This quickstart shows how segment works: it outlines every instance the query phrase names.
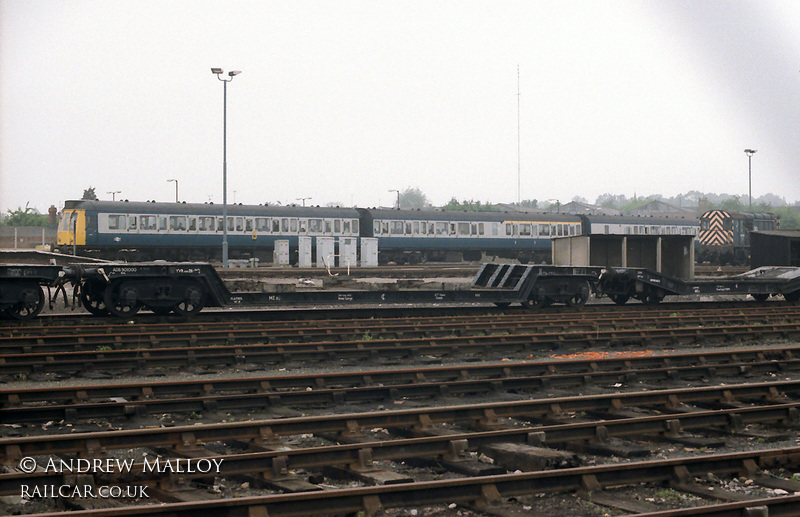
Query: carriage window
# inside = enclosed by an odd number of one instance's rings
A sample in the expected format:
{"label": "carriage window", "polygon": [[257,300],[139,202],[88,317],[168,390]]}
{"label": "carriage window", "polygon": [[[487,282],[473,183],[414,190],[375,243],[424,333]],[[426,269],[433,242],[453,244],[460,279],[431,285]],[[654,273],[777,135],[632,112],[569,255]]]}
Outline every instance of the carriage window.
{"label": "carriage window", "polygon": [[461,223],[457,223],[458,233],[460,235],[469,235],[469,223],[463,222],[459,222]]}
{"label": "carriage window", "polygon": [[342,223],[342,233],[347,234],[351,233],[351,222],[348,220],[343,220]]}
{"label": "carriage window", "polygon": [[385,235],[389,234],[389,222],[387,221],[381,221],[381,232],[384,236]]}
{"label": "carriage window", "polygon": [[406,222],[405,225],[405,233],[406,235],[410,235],[412,232],[412,227],[410,222]]}
{"label": "carriage window", "polygon": [[186,222],[187,219],[186,216],[169,216],[169,229],[177,231],[184,231],[187,225]]}
{"label": "carriage window", "polygon": [[281,220],[280,231],[286,234],[289,230],[289,219],[287,218],[282,218]]}
{"label": "carriage window", "polygon": [[480,235],[484,235],[485,233],[485,223],[478,223],[478,234]]}
{"label": "carriage window", "polygon": [[191,231],[196,231],[197,225],[197,219],[194,217],[192,217],[188,219],[188,230]]}
{"label": "carriage window", "polygon": [[569,234],[570,236],[574,236],[575,234],[575,225],[569,225]]}
{"label": "carriage window", "polygon": [[257,231],[262,232],[269,232],[269,219],[265,218],[256,218],[255,221],[255,227]]}
{"label": "carriage window", "polygon": [[549,229],[549,225],[543,224],[539,224],[539,232],[538,232],[540,236],[549,236],[550,234]]}
{"label": "carriage window", "polygon": [[199,231],[214,231],[214,217],[200,216],[199,219],[199,226],[198,224]]}
{"label": "carriage window", "polygon": [[449,223],[449,234],[452,235],[456,235],[456,223]]}
{"label": "carriage window", "polygon": [[506,223],[506,234],[507,236],[511,236],[513,233],[513,225],[510,223]]}
{"label": "carriage window", "polygon": [[[108,225],[109,229],[113,229],[115,230],[120,229],[120,221],[126,216],[120,215],[108,215]],[[122,223],[123,228],[125,223]]]}
{"label": "carriage window", "polygon": [[247,218],[249,219],[245,219],[245,231],[247,231],[249,232],[253,230],[253,219]]}
{"label": "carriage window", "polygon": [[519,226],[519,230],[520,236],[529,236],[531,235],[531,231],[530,224],[520,224]]}
{"label": "carriage window", "polygon": [[[415,236],[420,234],[420,222],[415,220],[412,224],[412,232]],[[424,224],[423,222],[423,226],[424,228]]]}
{"label": "carriage window", "polygon": [[435,234],[438,235],[445,235],[447,232],[447,223],[445,222],[436,222],[435,225]]}
{"label": "carriage window", "polygon": [[341,225],[342,221],[338,219],[333,220],[333,232],[339,234],[337,233],[341,233]]}
{"label": "carriage window", "polygon": [[309,219],[308,222],[308,231],[312,233],[318,233],[322,232],[322,220],[320,219]]}
{"label": "carriage window", "polygon": [[498,236],[499,234],[499,223],[491,223],[492,227],[492,236]]}
{"label": "carriage window", "polygon": [[[359,233],[359,220],[357,219],[352,219],[352,223],[351,228],[352,226],[352,231],[355,235]],[[344,231],[347,231],[346,227]]]}
{"label": "carriage window", "polygon": [[167,229],[167,217],[159,217],[158,220],[158,230],[161,231],[166,231]]}
{"label": "carriage window", "polygon": [[152,215],[140,215],[141,225],[141,230],[156,230],[156,217]]}
{"label": "carriage window", "polygon": [[298,231],[298,220],[293,218],[289,220],[289,231],[292,233],[297,233]]}
{"label": "carriage window", "polygon": [[243,231],[244,227],[244,219],[241,217],[236,217],[235,220],[235,230],[238,231]]}
{"label": "carriage window", "polygon": [[403,233],[403,222],[401,221],[391,221],[391,234],[396,235],[402,235]]}
{"label": "carriage window", "polygon": [[272,232],[275,233],[279,233],[281,230],[281,220],[277,218],[273,219],[272,220]]}
{"label": "carriage window", "polygon": [[325,233],[329,234],[333,232],[332,228],[333,226],[332,224],[332,220],[329,219],[324,221],[324,229]]}
{"label": "carriage window", "polygon": [[128,229],[131,230],[136,230],[137,228],[137,217],[135,216],[129,216],[128,219]]}
{"label": "carriage window", "polygon": [[434,235],[435,233],[435,225],[433,222],[429,222],[428,225],[428,232],[427,230],[428,235]]}
{"label": "carriage window", "polygon": [[307,220],[303,219],[299,219],[299,233],[306,233],[307,229]]}

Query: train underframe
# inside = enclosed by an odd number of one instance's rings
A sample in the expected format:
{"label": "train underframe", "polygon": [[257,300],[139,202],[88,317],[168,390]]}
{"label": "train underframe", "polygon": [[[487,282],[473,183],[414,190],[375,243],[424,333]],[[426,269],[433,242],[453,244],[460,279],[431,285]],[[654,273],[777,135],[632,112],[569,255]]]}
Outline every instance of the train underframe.
{"label": "train underframe", "polygon": [[466,250],[410,250],[380,249],[379,254],[379,265],[395,264],[400,265],[415,265],[430,262],[490,262],[498,259],[515,260],[522,264],[551,264],[551,250],[480,250],[476,249]]}
{"label": "train underframe", "polygon": [[704,264],[726,266],[726,265],[739,266],[749,265],[750,261],[750,253],[748,247],[721,246],[705,246],[699,245],[696,251],[696,262],[699,264]]}
{"label": "train underframe", "polygon": [[[219,262],[222,258],[221,246],[214,248],[175,247],[121,248],[93,247],[79,247],[75,248],[75,253],[80,256],[114,261],[137,262],[148,262],[156,260],[162,260],[174,262]],[[272,249],[260,248],[251,248],[229,247],[229,259],[236,260],[247,260],[255,257],[261,262],[272,262]],[[60,248],[61,253],[72,254],[74,249],[70,246]],[[293,249],[293,258],[295,264],[297,257],[297,250]]]}
{"label": "train underframe", "polygon": [[[476,249],[462,250],[435,249],[428,250],[380,249],[378,260],[380,265],[415,265],[430,262],[482,262],[500,259],[515,260],[522,264],[551,264],[551,254],[549,250],[480,250]],[[116,261],[135,262],[147,262],[158,260],[177,262],[221,262],[221,247],[210,248],[170,247],[128,248],[93,247],[79,247],[74,252],[80,256]],[[229,247],[229,260],[247,260],[256,257],[260,263],[270,263],[273,259],[272,250],[267,248],[253,248]],[[290,263],[298,264],[298,250],[294,246],[290,251]],[[62,247],[61,252],[73,254],[72,247]],[[312,262],[316,250],[312,247]]]}

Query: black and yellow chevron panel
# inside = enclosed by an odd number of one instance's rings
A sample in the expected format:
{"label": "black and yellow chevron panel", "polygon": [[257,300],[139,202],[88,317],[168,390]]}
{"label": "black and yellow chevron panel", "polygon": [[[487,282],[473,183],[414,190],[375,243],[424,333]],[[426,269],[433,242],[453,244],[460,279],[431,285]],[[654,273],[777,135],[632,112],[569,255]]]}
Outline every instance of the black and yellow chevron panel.
{"label": "black and yellow chevron panel", "polygon": [[701,245],[710,246],[731,246],[733,242],[732,219],[731,215],[727,212],[723,210],[712,210],[702,215],[701,222],[701,230],[698,236],[698,240]]}

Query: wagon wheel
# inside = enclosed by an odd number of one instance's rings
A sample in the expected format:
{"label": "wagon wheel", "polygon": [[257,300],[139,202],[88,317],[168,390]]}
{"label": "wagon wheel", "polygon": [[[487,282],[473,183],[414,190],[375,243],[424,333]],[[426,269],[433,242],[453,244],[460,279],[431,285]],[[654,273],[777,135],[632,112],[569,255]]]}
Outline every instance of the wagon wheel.
{"label": "wagon wheel", "polygon": [[138,299],[136,290],[133,286],[115,282],[106,287],[104,294],[104,302],[107,309],[114,316],[125,318],[135,315],[142,306]]}
{"label": "wagon wheel", "polygon": [[544,300],[534,299],[528,299],[521,302],[521,305],[526,309],[533,309],[540,308],[544,305]]}
{"label": "wagon wheel", "polygon": [[81,287],[80,297],[82,305],[86,308],[87,311],[96,316],[107,316],[109,312],[106,307],[104,299],[104,290],[102,285],[96,282],[87,282]]}
{"label": "wagon wheel", "polygon": [[664,297],[664,293],[659,290],[654,290],[646,295],[643,300],[644,303],[650,305],[654,305],[658,304],[662,301]]}
{"label": "wagon wheel", "polygon": [[183,292],[183,299],[171,308],[178,315],[184,317],[190,317],[200,312],[204,306],[205,298],[205,292],[202,286],[196,282],[192,282],[184,287]]}
{"label": "wagon wheel", "polygon": [[18,302],[4,311],[6,315],[19,320],[27,320],[33,318],[40,313],[44,306],[45,300],[44,292],[40,286],[36,284],[28,284],[21,290]]}
{"label": "wagon wheel", "polygon": [[591,287],[588,281],[584,281],[579,284],[576,291],[566,302],[568,306],[576,308],[585,305],[589,298],[591,293]]}
{"label": "wagon wheel", "polygon": [[767,301],[770,295],[768,294],[761,293],[757,293],[755,294],[751,294],[752,297],[758,302],[763,302]]}
{"label": "wagon wheel", "polygon": [[530,298],[522,302],[522,306],[527,309],[535,309],[549,307],[552,303],[552,299],[548,298],[544,293],[544,289],[539,289],[538,292],[532,292]]}
{"label": "wagon wheel", "polygon": [[612,294],[614,295],[610,295],[611,300],[616,304],[619,305],[623,305],[629,300],[630,296],[626,294]]}

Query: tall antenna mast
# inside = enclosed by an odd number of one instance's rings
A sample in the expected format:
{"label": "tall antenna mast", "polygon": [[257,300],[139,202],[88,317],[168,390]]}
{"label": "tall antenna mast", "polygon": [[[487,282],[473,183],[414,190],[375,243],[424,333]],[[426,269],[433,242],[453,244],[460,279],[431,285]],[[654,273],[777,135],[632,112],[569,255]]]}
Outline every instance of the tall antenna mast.
{"label": "tall antenna mast", "polygon": [[518,191],[517,202],[521,209],[521,177],[520,170],[521,172],[520,159],[520,82],[519,65],[517,65],[517,84],[518,88],[517,95],[518,121]]}

